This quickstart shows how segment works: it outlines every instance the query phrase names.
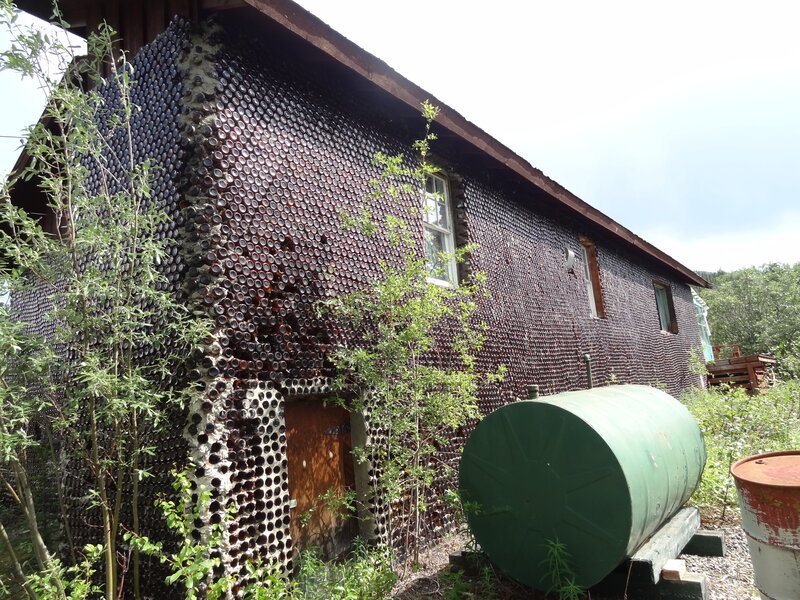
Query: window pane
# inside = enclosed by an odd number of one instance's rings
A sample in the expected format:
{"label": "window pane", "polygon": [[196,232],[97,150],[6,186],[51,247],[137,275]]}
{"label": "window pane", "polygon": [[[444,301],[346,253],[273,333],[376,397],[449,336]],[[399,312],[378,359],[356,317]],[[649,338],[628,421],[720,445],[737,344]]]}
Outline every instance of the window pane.
{"label": "window pane", "polygon": [[444,229],[449,229],[449,223],[447,207],[445,202],[444,196],[437,197],[431,194],[427,194],[424,218],[425,222],[435,225]]}
{"label": "window pane", "polygon": [[452,253],[454,246],[452,220],[448,198],[447,181],[443,178],[431,175],[426,178],[426,191],[423,208],[424,234],[425,241],[424,245],[429,275],[433,278],[454,283],[457,277],[455,259],[443,260],[439,253]]}
{"label": "window pane", "polygon": [[429,194],[434,194],[436,191],[435,187],[435,183],[436,179],[432,176],[428,176],[426,180],[426,192]]}
{"label": "window pane", "polygon": [[428,263],[428,271],[432,277],[440,279],[449,280],[447,269],[447,262],[441,259],[441,253],[447,251],[446,240],[446,234],[426,228],[425,233],[425,253]]}
{"label": "window pane", "polygon": [[667,296],[667,290],[662,286],[656,285],[655,288],[657,308],[658,312],[661,330],[666,331],[671,331],[671,326]]}

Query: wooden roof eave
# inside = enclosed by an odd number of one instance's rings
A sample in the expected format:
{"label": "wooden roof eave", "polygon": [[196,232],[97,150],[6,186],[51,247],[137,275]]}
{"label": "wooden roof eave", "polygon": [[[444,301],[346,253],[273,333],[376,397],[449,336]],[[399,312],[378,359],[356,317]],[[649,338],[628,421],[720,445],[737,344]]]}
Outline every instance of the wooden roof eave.
{"label": "wooden roof eave", "polygon": [[666,266],[690,284],[708,288],[708,282],[688,268],[595,208],[591,206],[545,175],[507,147],[427,92],[395,71],[384,62],[364,50],[340,34],[309,12],[290,0],[244,0],[250,5],[295,34],[403,102],[418,110],[423,100],[429,100],[441,109],[436,122],[524,178],[574,212]]}
{"label": "wooden roof eave", "polygon": [[[436,122],[483,153],[545,192],[558,203],[616,238],[632,246],[678,275],[686,283],[701,287],[709,287],[709,283],[693,271],[576,196],[477,126],[421,88],[395,71],[384,62],[361,48],[333,29],[311,13],[290,0],[183,0],[202,12],[250,6],[378,87],[418,111],[423,101],[429,100],[441,109]],[[66,20],[79,23],[91,0],[61,0]],[[18,6],[42,18],[49,17],[48,0],[18,0]]]}

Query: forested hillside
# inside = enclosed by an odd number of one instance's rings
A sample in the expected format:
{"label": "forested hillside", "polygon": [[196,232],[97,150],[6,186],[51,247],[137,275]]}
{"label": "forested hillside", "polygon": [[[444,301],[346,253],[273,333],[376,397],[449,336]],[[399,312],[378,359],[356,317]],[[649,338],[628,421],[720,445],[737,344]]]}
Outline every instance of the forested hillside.
{"label": "forested hillside", "polygon": [[782,353],[800,349],[800,263],[793,265],[775,263],[729,272],[699,273],[712,284],[712,288],[697,290],[709,307],[708,318],[714,344],[740,344],[742,354],[771,353]]}

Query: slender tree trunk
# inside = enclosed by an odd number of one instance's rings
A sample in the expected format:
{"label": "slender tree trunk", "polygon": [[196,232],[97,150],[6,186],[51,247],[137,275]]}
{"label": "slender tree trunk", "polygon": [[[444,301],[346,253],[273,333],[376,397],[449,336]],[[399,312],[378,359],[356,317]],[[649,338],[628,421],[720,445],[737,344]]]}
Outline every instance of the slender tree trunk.
{"label": "slender tree trunk", "polygon": [[116,557],[111,510],[109,500],[104,467],[101,463],[99,451],[99,439],[97,427],[97,415],[94,398],[90,401],[89,414],[91,425],[91,442],[92,446],[91,461],[91,467],[95,474],[100,499],[100,503],[104,542],[105,590],[105,600],[116,600]]}
{"label": "slender tree trunk", "polygon": [[31,600],[36,600],[36,596],[31,588],[26,584],[26,577],[15,551],[12,543],[3,524],[0,521],[0,540],[6,545],[8,554],[11,561],[12,574],[26,594]]}
{"label": "slender tree trunk", "polygon": [[415,416],[415,437],[414,470],[412,475],[414,478],[414,501],[412,507],[414,514],[414,545],[413,560],[415,565],[419,563],[420,528],[421,530],[420,517],[421,519],[420,509],[420,492],[421,488],[419,471],[420,467],[420,422],[418,411]]}
{"label": "slender tree trunk", "polygon": [[[40,571],[45,572],[52,564],[52,558],[41,535],[36,514],[35,504],[27,473],[18,460],[14,459],[11,464],[15,474],[19,496],[21,500],[21,506],[30,530],[29,535]],[[59,598],[65,598],[65,593],[60,576],[52,577],[51,583],[55,586]]]}
{"label": "slender tree trunk", "polygon": [[[12,455],[9,460],[9,464],[13,473],[15,485],[12,491],[22,510],[30,531],[30,536],[39,569],[43,571],[48,566],[51,559],[39,529],[35,507],[35,503],[26,471],[16,455]],[[0,433],[8,433],[4,423],[0,422]]]}
{"label": "slender tree trunk", "polygon": [[49,552],[41,535],[36,514],[34,498],[29,483],[27,474],[22,466],[16,459],[12,459],[12,468],[14,472],[17,483],[17,488],[21,501],[21,506],[30,531],[31,540],[35,556],[40,569],[45,570],[49,565],[51,561],[51,557]]}
{"label": "slender tree trunk", "polygon": [[[138,421],[136,411],[134,411],[132,421],[133,458],[132,469],[132,531],[136,536],[140,536],[139,509],[139,477],[138,473],[139,465],[139,440]],[[135,600],[141,600],[140,575],[140,555],[138,547],[133,547],[133,578],[134,596]]]}
{"label": "slender tree trunk", "polygon": [[[69,556],[72,564],[77,564],[77,558],[70,523],[67,517],[65,500],[61,477],[58,477],[56,485],[61,523],[66,541],[69,551]],[[54,461],[58,459],[56,455],[55,448],[52,437],[52,433],[49,426],[45,428],[51,455]]]}
{"label": "slender tree trunk", "polygon": [[102,476],[98,482],[101,504],[104,538],[104,545],[105,581],[106,588],[105,595],[106,600],[116,600],[116,555],[113,534],[113,528],[111,511],[108,505],[108,496],[104,478]]}

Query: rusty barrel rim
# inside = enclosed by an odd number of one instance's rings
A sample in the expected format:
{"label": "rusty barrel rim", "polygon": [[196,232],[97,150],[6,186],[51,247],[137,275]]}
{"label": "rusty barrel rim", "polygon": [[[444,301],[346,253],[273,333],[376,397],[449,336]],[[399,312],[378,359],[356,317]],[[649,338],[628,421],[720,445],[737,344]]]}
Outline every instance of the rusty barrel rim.
{"label": "rusty barrel rim", "polygon": [[[786,489],[800,488],[800,450],[791,450],[766,453],[747,457],[733,464],[730,468],[731,474],[736,481],[766,487]],[[766,464],[766,459],[779,459]],[[781,481],[781,476],[786,477],[786,481]],[[764,465],[764,468],[759,468],[755,465]],[[766,473],[767,469],[771,473]]]}
{"label": "rusty barrel rim", "polygon": [[798,600],[797,591],[800,587],[800,503],[800,450],[766,453],[746,458],[736,462],[730,469],[735,480],[742,521],[741,526],[746,535],[753,568],[755,586],[761,593],[762,597],[778,600]]}

